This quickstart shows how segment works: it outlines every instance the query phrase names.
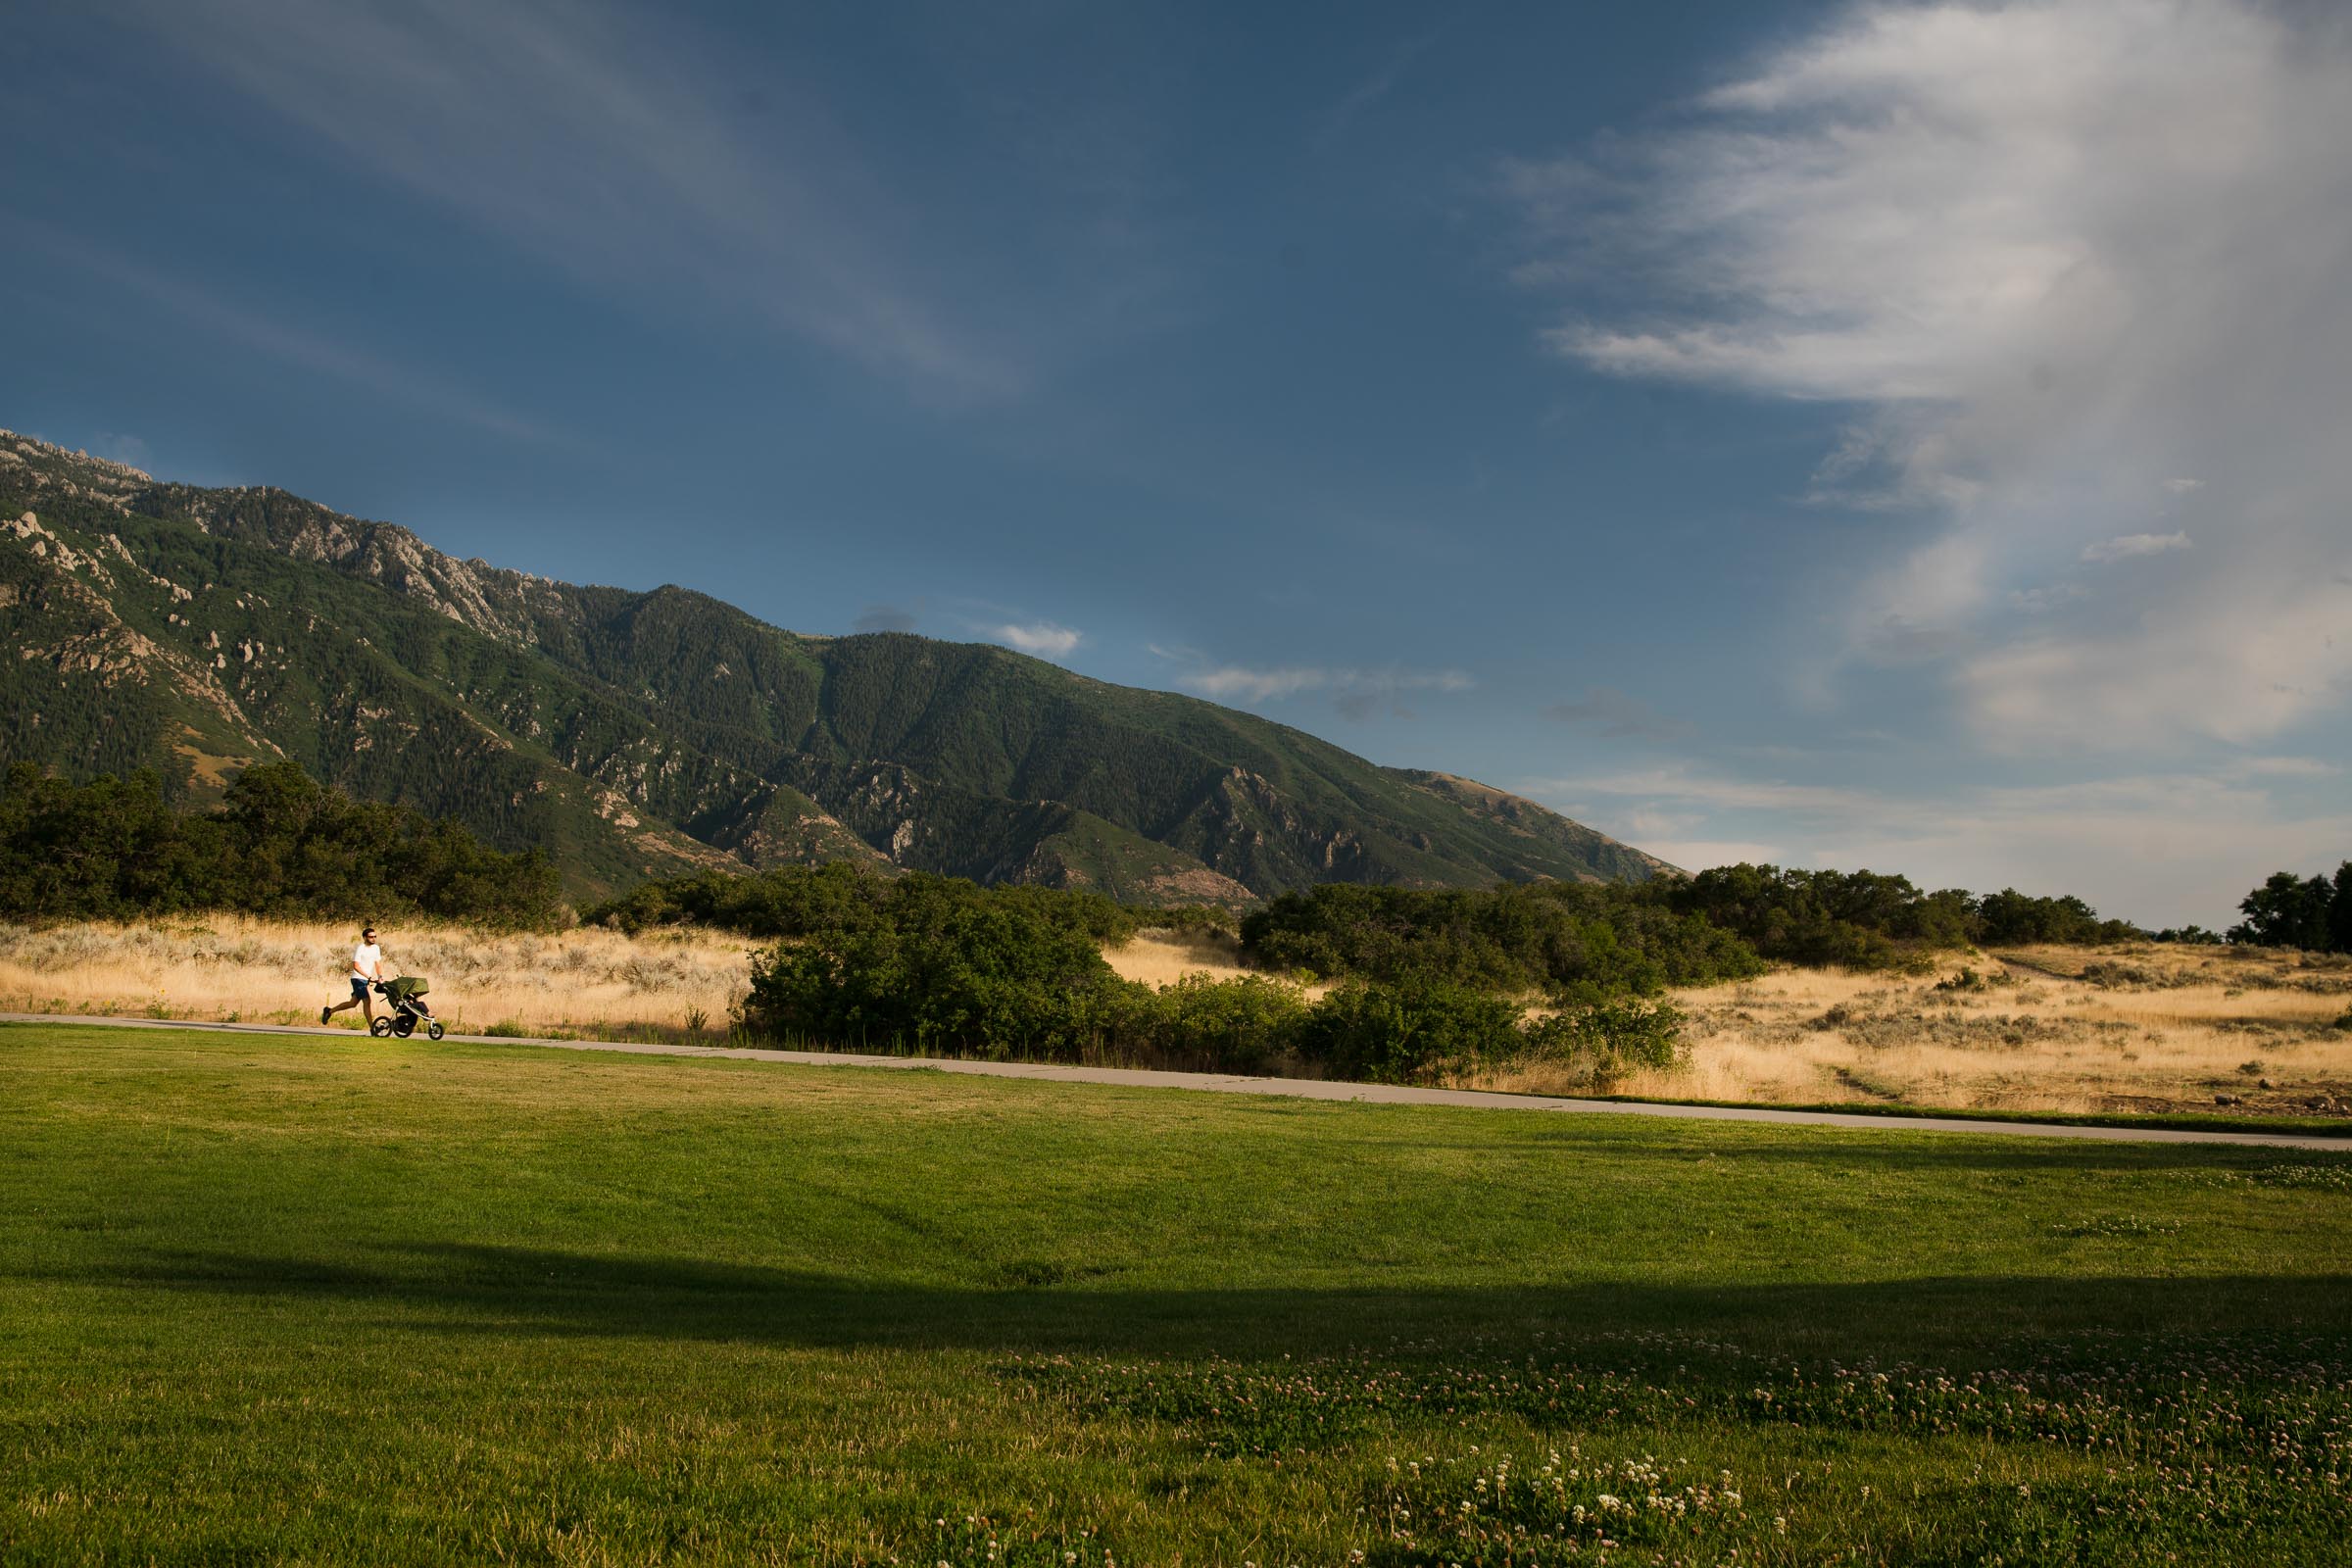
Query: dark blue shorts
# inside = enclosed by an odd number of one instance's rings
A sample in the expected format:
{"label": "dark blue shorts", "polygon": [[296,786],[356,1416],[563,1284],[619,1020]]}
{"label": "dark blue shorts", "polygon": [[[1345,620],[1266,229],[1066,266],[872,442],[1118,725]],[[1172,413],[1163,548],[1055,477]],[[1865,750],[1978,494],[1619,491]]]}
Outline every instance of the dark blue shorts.
{"label": "dark blue shorts", "polygon": [[364,1000],[368,996],[369,983],[367,979],[354,975],[350,980],[353,1000]]}

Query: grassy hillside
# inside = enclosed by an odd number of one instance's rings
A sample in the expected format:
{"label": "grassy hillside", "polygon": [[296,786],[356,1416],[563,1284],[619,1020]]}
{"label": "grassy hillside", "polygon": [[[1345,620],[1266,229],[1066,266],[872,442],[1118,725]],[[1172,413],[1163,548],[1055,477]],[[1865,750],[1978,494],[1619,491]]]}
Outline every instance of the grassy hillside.
{"label": "grassy hillside", "polygon": [[2352,1469],[2352,1159],[2274,1152],[1799,1130],[1268,1101],[697,1060],[5,1026],[0,1043],[0,1561],[1273,1563],[1726,1562],[2319,1564],[2340,1561]]}
{"label": "grassy hillside", "polygon": [[794,635],[692,591],[581,587],[441,555],[401,527],[352,518],[274,489],[197,490],[0,432],[0,631],[34,655],[0,669],[0,755],[82,773],[165,764],[199,798],[256,757],[286,756],[352,793],[455,814],[502,848],[546,847],[583,895],[694,864],[858,859],[976,877],[1102,888],[1132,898],[1237,903],[1324,880],[1467,887],[1539,877],[1644,879],[1661,863],[1530,803],[1446,775],[1385,769],[1297,730],[1182,696],[1113,687],[1002,649],[891,634],[833,639]]}

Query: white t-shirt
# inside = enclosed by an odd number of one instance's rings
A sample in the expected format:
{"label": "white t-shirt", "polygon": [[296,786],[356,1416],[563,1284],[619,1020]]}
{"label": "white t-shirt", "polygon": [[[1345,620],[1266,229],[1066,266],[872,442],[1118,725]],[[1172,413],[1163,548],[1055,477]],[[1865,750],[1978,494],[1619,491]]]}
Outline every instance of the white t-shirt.
{"label": "white t-shirt", "polygon": [[372,943],[362,943],[355,948],[352,963],[352,973],[359,978],[376,979],[381,956],[380,945]]}

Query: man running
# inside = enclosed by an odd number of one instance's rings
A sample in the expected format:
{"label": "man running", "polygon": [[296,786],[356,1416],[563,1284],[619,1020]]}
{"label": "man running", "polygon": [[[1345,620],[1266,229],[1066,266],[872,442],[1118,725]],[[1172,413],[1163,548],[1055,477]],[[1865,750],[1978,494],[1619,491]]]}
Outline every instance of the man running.
{"label": "man running", "polygon": [[320,1008],[321,1024],[328,1022],[332,1014],[356,1006],[361,1007],[368,1023],[372,1024],[371,986],[380,979],[383,957],[375,929],[370,925],[364,929],[360,943],[353,952],[349,978],[351,995],[345,1002]]}

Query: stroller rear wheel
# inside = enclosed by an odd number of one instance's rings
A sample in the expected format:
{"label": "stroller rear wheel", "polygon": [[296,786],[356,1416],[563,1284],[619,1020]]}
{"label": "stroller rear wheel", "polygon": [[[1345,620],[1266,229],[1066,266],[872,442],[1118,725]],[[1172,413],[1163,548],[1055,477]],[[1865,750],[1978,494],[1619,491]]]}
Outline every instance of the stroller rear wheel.
{"label": "stroller rear wheel", "polygon": [[413,1033],[415,1026],[415,1018],[404,1013],[392,1024],[392,1032],[400,1038],[407,1038]]}
{"label": "stroller rear wheel", "polygon": [[389,1036],[394,1028],[394,1021],[389,1017],[377,1017],[370,1020],[368,1027],[370,1034],[378,1038]]}
{"label": "stroller rear wheel", "polygon": [[438,1041],[442,1039],[445,1031],[442,1023],[436,1020],[429,1024],[427,1029],[428,1039]]}

